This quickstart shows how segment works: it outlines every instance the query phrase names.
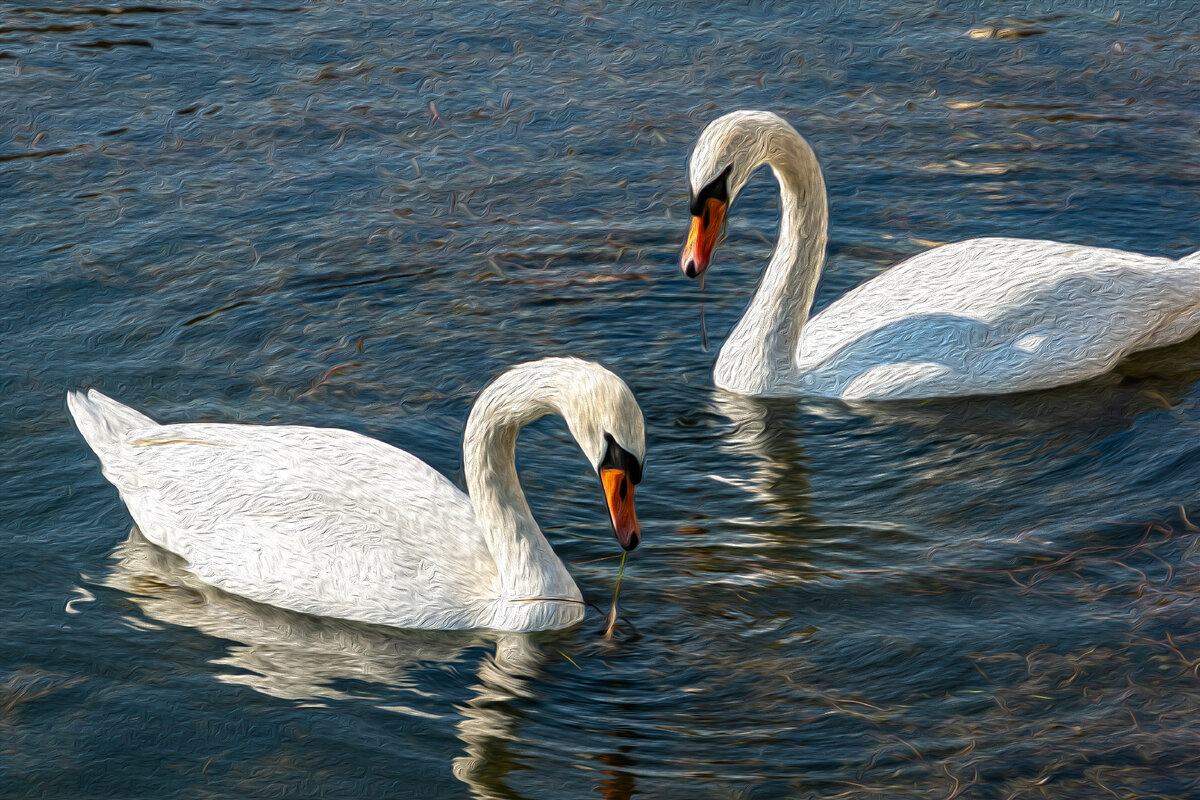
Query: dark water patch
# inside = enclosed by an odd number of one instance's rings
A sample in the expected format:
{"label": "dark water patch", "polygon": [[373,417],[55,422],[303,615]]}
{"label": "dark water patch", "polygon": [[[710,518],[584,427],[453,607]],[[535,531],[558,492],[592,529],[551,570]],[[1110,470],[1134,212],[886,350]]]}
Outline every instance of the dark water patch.
{"label": "dark water patch", "polygon": [[109,16],[129,14],[160,14],[177,13],[192,10],[188,7],[173,7],[142,5],[123,6],[114,5],[112,6],[77,6],[55,7],[32,7],[19,10],[19,13],[30,15],[70,15]]}
{"label": "dark water patch", "polygon": [[0,154],[0,161],[11,161],[23,159],[37,159],[55,156],[88,149],[85,145],[80,147],[59,149],[41,150],[24,153],[14,154]]}
{"label": "dark water patch", "polygon": [[31,26],[0,26],[0,34],[17,32],[20,33],[47,33],[70,32],[86,30],[93,26],[89,23],[83,23],[76,25],[67,25],[63,24],[57,25]]}
{"label": "dark water patch", "polygon": [[70,46],[81,49],[102,49],[107,50],[119,47],[123,47],[127,46],[153,49],[153,45],[150,41],[143,39],[103,39],[95,41],[76,43],[71,43]]}

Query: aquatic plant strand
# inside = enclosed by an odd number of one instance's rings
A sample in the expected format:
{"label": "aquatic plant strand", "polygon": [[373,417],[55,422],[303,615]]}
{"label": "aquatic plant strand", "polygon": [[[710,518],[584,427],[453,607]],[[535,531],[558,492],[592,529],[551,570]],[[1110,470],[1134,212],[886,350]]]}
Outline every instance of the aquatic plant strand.
{"label": "aquatic plant strand", "polygon": [[614,592],[614,596],[607,626],[604,634],[604,638],[611,641],[617,620],[617,605],[621,583],[623,576],[623,571],[626,557],[626,553],[622,553],[622,557],[619,572],[618,578]]}

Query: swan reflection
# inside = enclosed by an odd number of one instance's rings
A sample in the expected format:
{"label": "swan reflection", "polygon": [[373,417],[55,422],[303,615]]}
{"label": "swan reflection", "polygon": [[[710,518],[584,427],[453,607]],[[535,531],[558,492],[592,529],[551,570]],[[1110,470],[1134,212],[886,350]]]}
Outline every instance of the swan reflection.
{"label": "swan reflection", "polygon": [[[508,748],[516,738],[520,718],[513,710],[515,701],[534,699],[543,664],[554,651],[553,637],[509,633],[407,631],[342,620],[305,615],[245,600],[204,583],[189,572],[183,559],[150,543],[136,529],[113,551],[113,567],[100,583],[126,593],[145,615],[128,621],[142,628],[149,621],[188,627],[229,642],[226,653],[212,663],[225,668],[215,677],[225,683],[242,685],[271,697],[318,706],[349,699],[373,701],[378,708],[421,718],[454,720],[455,733],[465,748],[452,760],[452,774],[469,787],[472,797],[489,799],[521,797],[507,786],[507,775],[518,763]],[[471,697],[459,706],[433,699],[419,679],[422,666],[471,665],[478,661],[478,680],[468,687]],[[367,686],[378,687],[373,695],[363,691]],[[480,658],[479,649],[492,650]]]}
{"label": "swan reflection", "polygon": [[812,521],[806,510],[809,503],[810,489],[805,451],[794,422],[796,414],[795,401],[763,400],[716,389],[712,398],[714,410],[731,421],[731,429],[717,439],[717,445],[731,456],[732,463],[746,465],[746,471],[740,476],[711,476],[716,480],[737,487],[748,493],[759,503],[773,510],[769,525],[790,524]]}
{"label": "swan reflection", "polygon": [[711,407],[731,423],[716,444],[731,457],[721,461],[742,467],[712,478],[746,491],[754,503],[757,525],[835,527],[849,526],[846,533],[859,544],[873,531],[889,537],[908,536],[919,546],[930,531],[953,531],[960,542],[1039,524],[1087,525],[1085,520],[1157,513],[1154,502],[1138,499],[1144,510],[1129,505],[1138,486],[1155,486],[1155,494],[1187,496],[1186,476],[1169,465],[1187,463],[1195,457],[1191,440],[1166,433],[1178,426],[1179,407],[1192,403],[1195,370],[1181,363],[1180,353],[1200,352],[1200,342],[1155,352],[1128,361],[1118,371],[1091,382],[1040,392],[917,402],[851,403],[810,398],[790,402],[751,399],[716,390]]}

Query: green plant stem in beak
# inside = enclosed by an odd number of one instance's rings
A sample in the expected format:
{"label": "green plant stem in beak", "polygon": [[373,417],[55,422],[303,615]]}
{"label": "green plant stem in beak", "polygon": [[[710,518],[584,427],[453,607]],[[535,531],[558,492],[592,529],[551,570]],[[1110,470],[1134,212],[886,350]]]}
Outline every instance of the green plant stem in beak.
{"label": "green plant stem in beak", "polygon": [[608,619],[604,635],[605,640],[612,640],[617,618],[617,604],[626,556],[627,554],[623,552],[618,578],[616,585],[612,606]]}

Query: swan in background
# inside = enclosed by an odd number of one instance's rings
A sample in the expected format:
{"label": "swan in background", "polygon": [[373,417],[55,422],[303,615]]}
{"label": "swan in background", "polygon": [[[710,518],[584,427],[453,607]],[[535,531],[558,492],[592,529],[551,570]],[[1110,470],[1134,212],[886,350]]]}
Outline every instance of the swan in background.
{"label": "swan in background", "polygon": [[644,425],[639,407],[626,384],[601,366],[574,358],[551,358],[516,366],[485,387],[474,404],[464,432],[463,463],[469,496],[414,455],[356,433],[326,428],[200,423],[163,425],[97,392],[67,394],[70,412],[146,539],[186,559],[194,575],[233,594],[300,612],[407,628],[527,631],[561,628],[580,622],[585,612],[580,591],[536,524],[518,482],[513,453],[520,427],[551,412],[560,414],[601,479],[616,537],[626,551],[636,548],[641,535],[634,508],[634,485],[640,481],[644,454]]}
{"label": "swan in background", "polygon": [[811,319],[809,314],[826,251],[828,211],[822,172],[810,146],[785,120],[770,112],[736,111],[712,121],[701,134],[689,160],[692,224],[680,263],[687,277],[700,277],[708,267],[729,206],[757,167],[769,164],[781,188],[781,223],[777,245],[751,303],[721,348],[713,371],[716,386],[744,395],[781,396],[804,394],[867,400],[993,394],[1049,388],[1103,374],[1130,353],[1185,341],[1200,331],[1200,251],[1180,260],[1057,242],[1003,238],[974,238],[917,254],[854,288]]}

